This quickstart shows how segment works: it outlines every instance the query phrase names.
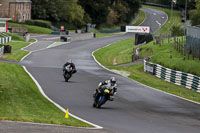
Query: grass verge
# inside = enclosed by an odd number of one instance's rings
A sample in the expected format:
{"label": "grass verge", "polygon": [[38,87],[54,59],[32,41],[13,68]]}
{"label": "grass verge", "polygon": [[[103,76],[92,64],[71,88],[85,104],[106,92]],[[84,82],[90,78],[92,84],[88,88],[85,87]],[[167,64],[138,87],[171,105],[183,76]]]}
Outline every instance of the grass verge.
{"label": "grass verge", "polygon": [[42,123],[56,124],[74,126],[88,127],[89,125],[73,118],[73,117],[68,118],[70,119],[64,119],[65,113],[60,110],[54,105],[44,98],[40,92],[35,84],[29,76],[24,70],[21,66],[13,64],[1,63],[0,64],[0,69],[1,67],[0,76],[0,120],[5,120],[24,121]]}
{"label": "grass verge", "polygon": [[107,37],[109,37],[115,35],[112,33],[96,33],[96,38]]}
{"label": "grass verge", "polygon": [[22,58],[30,52],[21,50],[20,49],[30,44],[30,42],[24,42],[20,41],[14,42],[15,41],[4,44],[6,45],[10,45],[12,48],[11,53],[7,53],[3,55],[2,59],[7,60],[9,60],[20,61],[21,59]]}
{"label": "grass verge", "polygon": [[[164,42],[164,44],[160,46],[161,45],[154,45],[153,42],[147,43],[149,44],[143,45],[140,49],[140,55],[144,57],[147,56],[153,56],[150,60],[151,62],[159,64],[172,69],[181,71],[197,75],[198,76],[200,76],[200,69],[198,69],[200,65],[200,61],[196,58],[193,60],[191,56],[189,60],[186,56],[186,60],[183,60],[183,55],[175,49],[173,48],[175,47],[171,46],[167,39],[165,39]],[[172,58],[170,58],[170,48],[172,47]],[[181,36],[179,39],[181,40]]]}
{"label": "grass verge", "polygon": [[135,23],[132,25],[136,26],[140,25],[144,20],[145,19],[145,15],[144,11],[140,10],[139,11],[139,17]]}
{"label": "grass verge", "polygon": [[6,33],[7,35],[12,37],[12,40],[19,41],[24,41],[26,39],[24,37],[14,33]]}
{"label": "grass verge", "polygon": [[10,26],[23,26],[28,29],[29,34],[30,33],[45,34],[51,34],[52,30],[47,28],[36,26],[29,25],[25,24],[21,24],[10,22],[7,24]]}
{"label": "grass verge", "polygon": [[128,38],[130,39],[126,39],[115,43],[107,47],[105,47],[100,50],[97,50],[99,51],[94,53],[94,54],[98,61],[101,62],[102,65],[108,66],[122,64],[126,63],[131,62],[132,58],[132,54],[133,48],[136,46],[134,45],[133,44],[134,39],[132,38]]}

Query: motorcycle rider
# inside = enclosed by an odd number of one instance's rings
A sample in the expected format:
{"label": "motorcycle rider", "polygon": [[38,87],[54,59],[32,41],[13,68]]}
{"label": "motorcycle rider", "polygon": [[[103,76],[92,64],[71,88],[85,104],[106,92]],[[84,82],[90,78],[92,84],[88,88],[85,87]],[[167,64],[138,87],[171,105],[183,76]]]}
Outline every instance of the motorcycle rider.
{"label": "motorcycle rider", "polygon": [[98,87],[93,95],[95,99],[95,97],[98,95],[98,90],[105,89],[107,87],[111,88],[112,90],[112,94],[109,98],[110,101],[113,101],[114,99],[114,95],[116,95],[117,91],[117,85],[115,77],[111,77],[110,79],[103,82],[100,82]]}
{"label": "motorcycle rider", "polygon": [[75,67],[74,62],[73,64],[71,59],[67,61],[63,66],[63,71],[65,71],[65,67],[69,65],[72,67],[72,72],[71,70],[70,76],[73,76],[71,75],[77,72],[77,71]]}

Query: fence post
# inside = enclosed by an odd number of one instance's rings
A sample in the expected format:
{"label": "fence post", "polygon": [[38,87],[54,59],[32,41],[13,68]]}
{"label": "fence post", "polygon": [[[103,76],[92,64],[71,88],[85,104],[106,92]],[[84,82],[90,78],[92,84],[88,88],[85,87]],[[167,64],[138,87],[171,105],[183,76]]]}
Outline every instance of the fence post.
{"label": "fence post", "polygon": [[168,36],[168,45],[169,43],[169,34]]}
{"label": "fence post", "polygon": [[192,46],[192,58],[194,61],[194,53],[195,55],[194,50],[194,46]]}
{"label": "fence post", "polygon": [[189,43],[188,56],[188,61],[189,59],[191,47],[190,43]]}
{"label": "fence post", "polygon": [[199,61],[200,59],[200,46],[199,48]]}
{"label": "fence post", "polygon": [[186,54],[186,45],[184,45],[183,56],[184,56],[183,59],[185,62]]}

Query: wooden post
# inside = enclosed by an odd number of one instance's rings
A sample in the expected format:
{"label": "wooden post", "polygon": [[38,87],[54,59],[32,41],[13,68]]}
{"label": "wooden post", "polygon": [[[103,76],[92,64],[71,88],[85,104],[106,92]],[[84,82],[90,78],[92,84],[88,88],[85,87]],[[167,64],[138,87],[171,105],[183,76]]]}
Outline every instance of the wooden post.
{"label": "wooden post", "polygon": [[188,61],[189,59],[191,47],[190,43],[189,45],[188,54]]}
{"label": "wooden post", "polygon": [[184,55],[184,47],[185,46],[181,45],[181,54]]}
{"label": "wooden post", "polygon": [[183,59],[185,62],[186,56],[186,46],[184,46],[183,55]]}
{"label": "wooden post", "polygon": [[177,46],[177,51],[179,51],[179,41],[178,39]]}
{"label": "wooden post", "polygon": [[194,61],[194,45],[192,48],[192,57]]}
{"label": "wooden post", "polygon": [[169,38],[170,38],[168,34],[168,45],[169,43]]}
{"label": "wooden post", "polygon": [[199,48],[199,61],[200,59],[200,46]]}
{"label": "wooden post", "polygon": [[174,49],[176,49],[176,41],[174,41]]}

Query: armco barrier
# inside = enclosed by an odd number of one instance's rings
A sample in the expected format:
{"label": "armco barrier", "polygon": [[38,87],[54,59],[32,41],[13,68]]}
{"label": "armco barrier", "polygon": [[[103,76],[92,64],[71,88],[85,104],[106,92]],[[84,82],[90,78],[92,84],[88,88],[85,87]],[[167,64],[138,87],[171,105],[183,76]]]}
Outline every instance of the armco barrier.
{"label": "armco barrier", "polygon": [[159,78],[164,80],[184,87],[198,92],[200,93],[200,77],[198,77],[198,76],[183,72],[170,69],[157,64],[152,63],[145,60],[144,61],[144,72],[147,72],[152,74]]}
{"label": "armco barrier", "polygon": [[2,33],[0,35],[0,44],[2,44],[7,43],[11,41],[11,36],[8,36]]}
{"label": "armco barrier", "polygon": [[0,59],[3,55],[4,51],[4,46],[0,47]]}

